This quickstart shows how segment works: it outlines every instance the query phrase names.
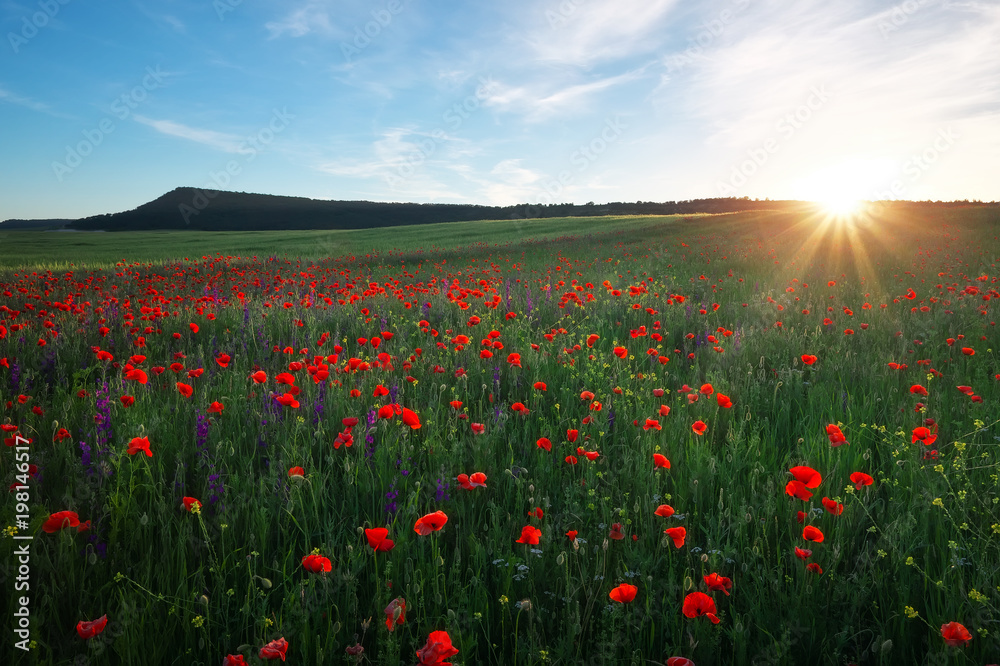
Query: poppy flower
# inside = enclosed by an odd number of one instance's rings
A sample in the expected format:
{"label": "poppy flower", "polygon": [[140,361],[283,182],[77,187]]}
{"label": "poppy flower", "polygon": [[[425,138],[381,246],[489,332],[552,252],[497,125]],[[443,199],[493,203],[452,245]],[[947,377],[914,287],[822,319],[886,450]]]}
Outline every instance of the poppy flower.
{"label": "poppy flower", "polygon": [[622,531],[622,523],[614,523],[611,525],[611,529],[609,533],[609,538],[616,540],[620,540],[624,539],[624,535]]}
{"label": "poppy flower", "polygon": [[826,431],[832,447],[837,447],[844,443],[847,443],[846,437],[841,430],[836,424],[830,424],[826,426]]}
{"label": "poppy flower", "polygon": [[695,434],[700,436],[705,434],[707,430],[707,425],[703,421],[699,420],[692,424],[692,429]]}
{"label": "poppy flower", "polygon": [[632,602],[636,597],[638,589],[635,585],[624,583],[611,590],[609,596],[613,601],[624,604]]}
{"label": "poppy flower", "polygon": [[728,409],[732,408],[733,404],[730,398],[722,393],[717,394],[717,402],[718,406],[724,409]]}
{"label": "poppy flower", "polygon": [[518,353],[510,353],[507,358],[507,362],[512,366],[521,367],[520,354]]}
{"label": "poppy flower", "polygon": [[547,387],[546,383],[539,381],[534,383],[533,388],[537,390],[543,391],[547,391]]}
{"label": "poppy flower", "polygon": [[76,627],[77,632],[81,639],[88,640],[99,634],[104,630],[107,623],[107,616],[106,614],[95,620],[89,621],[79,621]]}
{"label": "poppy flower", "polygon": [[132,406],[136,399],[132,396],[124,395],[120,397],[121,404],[122,402],[123,407],[127,408]]}
{"label": "poppy flower", "polygon": [[525,416],[531,411],[521,402],[516,402],[511,405],[512,411],[520,413]]}
{"label": "poppy flower", "polygon": [[302,564],[305,569],[312,573],[320,573],[332,571],[332,564],[328,558],[315,554],[310,554],[302,558]]}
{"label": "poppy flower", "polygon": [[578,531],[576,530],[569,530],[566,534],[567,538],[572,542],[576,541],[578,533]]}
{"label": "poppy flower", "polygon": [[134,368],[125,373],[125,379],[137,382],[144,385],[148,383],[148,375],[142,369]]}
{"label": "poppy flower", "polygon": [[801,358],[802,363],[809,366],[813,365],[817,360],[817,356],[813,355],[803,354]]}
{"label": "poppy flower", "polygon": [[963,347],[961,350],[962,354],[969,356],[975,355],[975,350],[972,348],[967,347]]}
{"label": "poppy flower", "polygon": [[795,547],[794,551],[796,556],[800,559],[805,560],[812,556],[812,550],[808,549],[803,549]]}
{"label": "poppy flower", "polygon": [[786,484],[786,494],[797,498],[804,501],[808,501],[813,495],[806,485],[800,481],[793,479]]}
{"label": "poppy flower", "polygon": [[256,371],[250,375],[254,382],[259,384],[263,383],[267,381],[267,376],[265,372],[261,371]]}
{"label": "poppy flower", "polygon": [[805,512],[800,510],[797,513],[796,519],[799,524],[803,524],[805,520],[806,516]]}
{"label": "poppy flower", "polygon": [[261,659],[273,660],[279,658],[284,662],[288,646],[288,642],[282,637],[270,642],[260,649],[258,657]]}
{"label": "poppy flower", "polygon": [[406,425],[415,430],[421,428],[421,424],[418,415],[408,408],[402,408],[402,420]]}
{"label": "poppy flower", "polygon": [[822,503],[826,510],[830,513],[834,515],[841,515],[844,509],[844,505],[826,497],[822,497]]}
{"label": "poppy flower", "polygon": [[218,401],[214,401],[207,409],[207,413],[221,414],[224,408],[224,405]]}
{"label": "poppy flower", "polygon": [[571,443],[576,443],[579,433],[578,429],[567,429],[567,440]]}
{"label": "poppy flower", "polygon": [[686,529],[683,527],[676,527],[672,528],[668,528],[664,531],[673,541],[675,548],[680,548],[684,545],[686,536]]}
{"label": "poppy flower", "polygon": [[718,624],[720,621],[716,614],[717,610],[714,600],[706,594],[701,592],[692,592],[685,597],[683,604],[682,611],[685,616],[689,618],[694,618],[704,616],[709,618],[714,624]]}
{"label": "poppy flower", "polygon": [[78,527],[80,523],[77,513],[72,511],[61,511],[50,515],[50,516],[43,525],[42,529],[47,533],[54,533],[66,527]]}
{"label": "poppy flower", "polygon": [[729,596],[729,590],[732,589],[732,582],[730,578],[721,576],[717,573],[711,573],[711,574],[704,576],[703,579],[707,587],[711,591],[721,591],[727,596]]}
{"label": "poppy flower", "polygon": [[929,395],[927,389],[921,385],[917,384],[916,385],[912,385],[910,389],[910,393],[913,394],[920,395],[925,397]]}
{"label": "poppy flower", "polygon": [[818,471],[808,466],[797,466],[790,469],[789,471],[796,479],[804,484],[808,488],[817,488],[822,482],[822,477]]}
{"label": "poppy flower", "polygon": [[518,543],[536,545],[539,543],[539,539],[541,535],[541,530],[531,525],[523,527],[520,538],[515,541]]}
{"label": "poppy flower", "polygon": [[398,597],[391,601],[384,611],[386,615],[386,625],[389,632],[393,631],[396,625],[400,625],[404,623],[406,606],[405,601],[402,597]]}
{"label": "poppy flower", "polygon": [[485,425],[480,423],[472,423],[471,428],[474,433],[478,435],[484,434],[485,430]]}
{"label": "poppy flower", "polygon": [[294,376],[287,372],[283,372],[278,374],[275,378],[275,381],[279,384],[293,385],[295,382]]}
{"label": "poppy flower", "polygon": [[198,325],[194,323],[189,323],[189,328],[193,334],[197,334],[199,331],[199,327]]}
{"label": "poppy flower", "polygon": [[864,486],[868,486],[874,483],[874,478],[864,472],[855,472],[850,475],[850,481],[855,484],[856,489],[859,490]]}
{"label": "poppy flower", "polygon": [[582,401],[590,401],[595,398],[595,394],[587,390],[581,392],[580,396]]}
{"label": "poppy flower", "polygon": [[300,466],[293,466],[288,470],[288,474],[289,478],[296,477],[300,478],[304,478],[304,468]]}
{"label": "poppy flower", "polygon": [[419,666],[451,666],[451,663],[444,660],[458,654],[459,650],[453,647],[450,637],[446,631],[435,631],[430,633],[428,640],[424,647],[416,651],[419,661]]}
{"label": "poppy flower", "polygon": [[702,385],[700,389],[700,393],[707,396],[714,393],[714,387],[710,384],[707,383]]}
{"label": "poppy flower", "polygon": [[820,575],[824,572],[821,567],[818,563],[813,562],[806,566],[807,571]]}
{"label": "poppy flower", "polygon": [[804,528],[802,536],[804,540],[812,541],[819,543],[824,540],[824,536],[821,530],[814,526],[809,525]]}
{"label": "poppy flower", "polygon": [[662,426],[660,424],[658,420],[646,418],[643,429],[647,431],[651,429],[662,430]]}
{"label": "poppy flower", "polygon": [[935,442],[937,438],[937,434],[932,434],[928,428],[923,426],[919,426],[912,431],[911,443],[915,443],[919,440],[924,446],[929,446]]}
{"label": "poppy flower", "polygon": [[227,354],[224,353],[215,358],[216,362],[219,366],[223,368],[227,368],[232,358]]}
{"label": "poppy flower", "polygon": [[542,437],[537,440],[536,445],[541,448],[547,451],[551,451],[551,447],[552,445],[550,440],[546,437]]}
{"label": "poppy flower", "polygon": [[665,504],[661,504],[654,512],[654,516],[655,515],[668,518],[674,514],[675,510],[670,506]]}
{"label": "poppy flower", "polygon": [[433,531],[440,531],[447,522],[448,519],[445,513],[439,510],[439,511],[424,515],[415,522],[414,531],[423,537]]}
{"label": "poppy flower", "polygon": [[297,401],[292,393],[284,393],[284,394],[275,396],[275,400],[280,404],[284,406],[294,408],[298,408],[300,405],[299,401]]}
{"label": "poppy flower", "polygon": [[365,535],[368,541],[368,545],[375,552],[386,552],[391,551],[394,547],[394,541],[388,538],[388,528],[375,528],[365,529]]}
{"label": "poppy flower", "polygon": [[202,506],[201,502],[195,498],[191,497],[182,497],[182,508],[189,512],[193,512],[198,509]]}
{"label": "poppy flower", "polygon": [[683,657],[675,656],[667,659],[666,666],[695,666],[694,662],[689,659]]}
{"label": "poppy flower", "polygon": [[663,468],[670,469],[670,461],[663,455],[658,453],[654,453],[653,456],[654,466],[657,468]]}
{"label": "poppy flower", "polygon": [[145,453],[147,457],[152,457],[152,453],[150,449],[150,443],[147,437],[138,438],[137,437],[132,439],[128,447],[127,452],[130,455],[134,455],[137,453],[141,452]]}
{"label": "poppy flower", "polygon": [[180,382],[176,382],[176,387],[178,391],[182,396],[186,398],[190,398],[193,393],[193,387],[189,385]]}
{"label": "poppy flower", "polygon": [[244,657],[241,655],[234,655],[230,654],[225,657],[222,666],[247,666]]}
{"label": "poppy flower", "polygon": [[962,624],[953,621],[941,626],[941,634],[946,644],[950,646],[961,647],[967,644],[972,638],[971,633]]}
{"label": "poppy flower", "polygon": [[613,350],[614,355],[623,360],[628,354],[628,350],[624,347],[620,346],[616,346]]}
{"label": "poppy flower", "polygon": [[570,455],[565,458],[565,462],[571,465],[575,465],[578,463],[578,459],[574,456]]}

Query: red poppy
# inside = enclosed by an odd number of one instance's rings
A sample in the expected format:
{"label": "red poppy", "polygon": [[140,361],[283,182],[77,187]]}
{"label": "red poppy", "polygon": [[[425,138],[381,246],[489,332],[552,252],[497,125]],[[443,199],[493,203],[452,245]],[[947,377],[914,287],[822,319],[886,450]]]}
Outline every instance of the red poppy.
{"label": "red poppy", "polygon": [[197,334],[199,331],[199,327],[198,325],[194,323],[189,323],[189,328],[193,334]]}
{"label": "red poppy", "polygon": [[682,610],[683,614],[689,618],[694,618],[704,616],[709,618],[714,624],[718,624],[720,620],[716,615],[717,612],[714,600],[706,594],[701,592],[692,592],[685,597]]}
{"label": "red poppy", "polygon": [[732,408],[733,404],[730,398],[722,393],[717,393],[717,403],[720,407],[724,409],[728,409]]}
{"label": "red poppy", "polygon": [[412,429],[417,429],[421,428],[421,424],[418,415],[408,408],[402,408],[402,421]]}
{"label": "red poppy", "polygon": [[808,488],[817,488],[822,482],[822,477],[818,471],[808,466],[797,466],[790,469],[789,471],[796,479],[804,484]]}
{"label": "red poppy", "polygon": [[551,451],[551,447],[552,445],[550,440],[546,437],[542,437],[537,440],[536,445],[541,448],[547,451]]}
{"label": "red poppy", "polygon": [[536,545],[539,543],[539,539],[541,535],[541,530],[531,525],[523,527],[520,538],[515,541],[518,543]]}
{"label": "red poppy", "polygon": [[932,433],[927,427],[919,426],[912,431],[911,443],[915,443],[919,440],[924,446],[929,446],[935,442],[937,438],[937,435]]}
{"label": "red poppy", "polygon": [[621,523],[614,523],[611,525],[611,529],[609,533],[609,538],[616,540],[620,540],[624,539],[624,535],[622,531],[622,527]]}
{"label": "red poppy", "polygon": [[578,463],[578,459],[574,456],[570,455],[565,458],[565,462],[571,465],[575,465]]}
{"label": "red poppy", "polygon": [[666,666],[695,666],[694,662],[689,659],[683,657],[675,656],[667,659]]}
{"label": "red poppy", "polygon": [[148,376],[142,369],[134,368],[126,372],[125,379],[135,381],[144,385],[148,383]]}
{"label": "red poppy", "polygon": [[853,472],[850,477],[850,481],[855,484],[856,489],[859,490],[864,486],[868,486],[874,483],[874,478],[864,472]]}
{"label": "red poppy", "polygon": [[702,385],[700,389],[700,393],[707,396],[714,393],[714,387],[710,384],[707,383]]}
{"label": "red poppy", "polygon": [[729,590],[732,589],[732,582],[730,578],[721,576],[717,573],[712,573],[703,577],[705,584],[710,591],[722,591],[727,596],[729,596]]}
{"label": "red poppy", "polygon": [[365,535],[368,541],[369,546],[376,552],[386,552],[391,551],[394,547],[394,541],[388,538],[388,528],[379,527],[375,528],[365,529]]}
{"label": "red poppy", "polygon": [[423,537],[433,531],[440,531],[446,523],[448,519],[445,513],[439,510],[439,511],[424,515],[415,522],[414,531]]}
{"label": "red poppy", "polygon": [[77,513],[72,511],[62,511],[50,515],[50,516],[43,525],[43,530],[47,533],[53,533],[67,527],[78,527],[80,524]]}
{"label": "red poppy", "polygon": [[786,484],[786,494],[797,498],[804,501],[810,500],[813,494],[807,487],[805,484],[800,481],[793,479]]}
{"label": "red poppy", "polygon": [[653,456],[654,466],[657,468],[663,468],[670,469],[670,461],[663,455],[658,453],[654,453]]}
{"label": "red poppy", "polygon": [[592,334],[587,336],[586,341],[588,348],[592,348],[594,344],[601,337],[596,334]]}
{"label": "red poppy", "polygon": [[834,515],[841,515],[844,509],[844,505],[826,497],[822,497],[822,503],[826,510],[830,513]]}
{"label": "red poppy", "polygon": [[929,396],[928,392],[926,388],[918,384],[912,385],[910,389],[910,393],[923,396]]}
{"label": "red poppy", "polygon": [[227,354],[224,353],[215,358],[216,362],[219,366],[223,368],[227,368],[232,358]]}
{"label": "red poppy", "polygon": [[613,601],[624,604],[632,602],[636,597],[638,589],[635,585],[624,583],[611,590],[609,596]]}
{"label": "red poppy", "polygon": [[127,408],[132,406],[136,399],[132,396],[126,395],[119,397],[122,405]]}
{"label": "red poppy", "polygon": [[824,536],[821,530],[814,526],[809,525],[804,528],[802,538],[809,541],[813,541],[819,543],[824,540]]}
{"label": "red poppy", "polygon": [[261,371],[257,371],[250,375],[254,382],[259,384],[267,381],[267,376],[265,372]]}
{"label": "red poppy", "polygon": [[230,654],[225,657],[222,666],[247,666],[243,656],[241,655],[234,655]]}
{"label": "red poppy", "polygon": [[547,386],[545,382],[544,382],[539,381],[534,383],[533,387],[537,390],[543,391],[547,391]]}
{"label": "red poppy", "polygon": [[806,567],[807,571],[820,575],[824,572],[821,567],[818,563],[812,562],[814,563],[809,563]]}
{"label": "red poppy", "polygon": [[594,393],[585,390],[580,393],[581,400],[586,401],[592,401],[595,397]]}
{"label": "red poppy", "polygon": [[207,409],[207,413],[221,414],[224,408],[224,405],[218,401],[214,401]]}
{"label": "red poppy", "polygon": [[81,639],[88,640],[101,633],[104,629],[107,623],[107,616],[106,614],[95,620],[89,621],[79,621],[76,627],[77,632]]}
{"label": "red poppy", "polygon": [[310,554],[302,558],[302,564],[305,569],[312,573],[320,573],[332,571],[332,564],[328,558],[315,554]]}
{"label": "red poppy", "polygon": [[186,398],[190,398],[193,393],[193,387],[189,385],[180,382],[176,382],[176,387],[179,392],[182,396]]}
{"label": "red poppy", "polygon": [[[975,354],[975,350],[972,348],[967,347],[963,347],[961,350],[963,355],[971,356]],[[956,623],[951,623],[954,624]]]}
{"label": "red poppy", "polygon": [[579,531],[575,530],[569,530],[566,534],[566,535],[571,542],[576,541],[577,536]]}
{"label": "red poppy", "polygon": [[615,355],[619,358],[623,359],[628,355],[628,350],[624,347],[620,346],[616,346],[613,350],[614,355]]}
{"label": "red poppy", "polygon": [[450,637],[445,631],[435,631],[430,633],[428,640],[424,647],[416,651],[419,661],[419,666],[451,666],[451,663],[445,660],[459,653],[458,649],[453,647]]}
{"label": "red poppy", "polygon": [[520,354],[516,353],[510,353],[507,358],[507,362],[512,366],[521,367]]}
{"label": "red poppy", "polygon": [[293,466],[288,470],[288,474],[289,478],[295,477],[304,478],[304,474],[305,472],[303,467],[299,466]]}
{"label": "red poppy", "polygon": [[813,355],[803,354],[801,357],[802,363],[809,366],[813,365],[817,360],[817,356]]}
{"label": "red poppy", "polygon": [[669,415],[670,411],[670,407],[665,405],[661,405],[659,409],[659,415],[664,417]]}
{"label": "red poppy", "polygon": [[150,443],[147,437],[138,438],[137,437],[132,439],[128,447],[127,452],[130,455],[134,455],[137,453],[141,452],[145,453],[147,457],[152,457],[152,453],[150,449]]}
{"label": "red poppy", "polygon": [[182,508],[188,512],[192,512],[196,509],[200,509],[202,505],[200,501],[195,498],[191,497],[182,497]]}
{"label": "red poppy", "polygon": [[478,435],[484,434],[485,430],[485,425],[480,423],[472,423],[471,428],[474,433]]}
{"label": "red poppy", "polygon": [[805,560],[812,556],[812,550],[808,549],[803,549],[795,547],[794,551],[796,556],[800,559]]}
{"label": "red poppy", "polygon": [[941,626],[941,634],[946,644],[950,646],[961,647],[965,645],[971,640],[972,636],[970,632],[961,624],[953,621]]}
{"label": "red poppy", "polygon": [[654,513],[655,515],[668,518],[674,514],[675,510],[671,506],[663,504],[658,506]]}
{"label": "red poppy", "polygon": [[578,429],[567,429],[567,438],[570,443],[576,443],[579,433]]}
{"label": "red poppy", "polygon": [[283,393],[285,394],[275,396],[275,400],[280,404],[284,406],[294,408],[298,408],[300,405],[299,401],[297,401],[292,393]]}
{"label": "red poppy", "polygon": [[662,430],[662,426],[660,424],[658,420],[651,419],[647,418],[643,427],[643,429],[647,431],[651,429]]}
{"label": "red poppy", "polygon": [[525,416],[531,411],[521,402],[516,402],[511,405],[512,411],[520,413]]}
{"label": "red poppy", "polygon": [[680,548],[684,545],[686,536],[686,529],[683,527],[676,527],[672,528],[668,528],[664,531],[673,541],[675,548]]}
{"label": "red poppy", "polygon": [[692,429],[695,434],[700,436],[704,434],[707,430],[707,425],[703,421],[699,420],[692,425]]}
{"label": "red poppy", "polygon": [[400,625],[404,623],[406,606],[405,601],[402,597],[398,597],[391,601],[384,611],[386,615],[386,625],[389,632],[393,631],[396,625]]}
{"label": "red poppy", "polygon": [[846,437],[841,430],[836,424],[828,424],[825,429],[832,447],[837,447],[844,443],[847,443]]}
{"label": "red poppy", "polygon": [[258,657],[261,659],[271,660],[280,658],[284,662],[288,646],[288,642],[282,637],[278,639],[270,642],[260,649]]}

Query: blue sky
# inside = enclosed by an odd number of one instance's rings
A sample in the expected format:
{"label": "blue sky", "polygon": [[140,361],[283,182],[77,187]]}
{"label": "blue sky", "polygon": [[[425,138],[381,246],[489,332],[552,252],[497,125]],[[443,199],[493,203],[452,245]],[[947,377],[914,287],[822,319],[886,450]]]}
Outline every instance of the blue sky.
{"label": "blue sky", "polygon": [[319,198],[490,204],[672,200],[719,196],[821,199],[1000,199],[1000,4],[990,2],[837,0],[813,1],[543,0],[494,2],[437,0],[106,0],[0,0],[0,219],[80,216],[130,209],[180,185]]}

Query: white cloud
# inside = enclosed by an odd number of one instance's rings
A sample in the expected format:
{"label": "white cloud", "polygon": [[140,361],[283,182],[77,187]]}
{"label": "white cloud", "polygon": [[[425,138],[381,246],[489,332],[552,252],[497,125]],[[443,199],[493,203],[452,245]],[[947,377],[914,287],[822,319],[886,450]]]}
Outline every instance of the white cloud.
{"label": "white cloud", "polygon": [[194,128],[169,120],[156,120],[137,114],[132,117],[138,122],[148,126],[163,134],[191,141],[229,153],[238,153],[243,139],[235,135],[209,130]]}
{"label": "white cloud", "polygon": [[265,28],[269,31],[271,39],[286,36],[298,38],[314,32],[330,35],[337,31],[331,20],[327,7],[329,2],[311,0],[304,5],[294,10],[283,18],[279,20],[266,23]]}

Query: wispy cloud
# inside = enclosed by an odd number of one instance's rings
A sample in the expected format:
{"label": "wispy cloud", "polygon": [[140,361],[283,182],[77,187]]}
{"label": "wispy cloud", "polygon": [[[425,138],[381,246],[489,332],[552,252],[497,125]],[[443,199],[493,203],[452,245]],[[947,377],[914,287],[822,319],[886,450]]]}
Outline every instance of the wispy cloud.
{"label": "wispy cloud", "polygon": [[314,32],[330,35],[338,32],[330,18],[329,3],[322,0],[310,0],[303,5],[293,10],[281,19],[266,23],[265,27],[270,33],[269,37],[273,39],[286,36],[294,38],[302,37]]}
{"label": "wispy cloud", "polygon": [[52,115],[51,109],[45,104],[24,96],[15,94],[0,87],[0,101],[30,109],[35,111]]}
{"label": "wispy cloud", "polygon": [[135,121],[148,126],[163,134],[183,139],[204,145],[224,152],[233,153],[240,152],[243,139],[235,135],[209,130],[194,128],[169,120],[156,120],[137,114],[132,116]]}
{"label": "wispy cloud", "polygon": [[495,84],[490,97],[485,100],[484,105],[495,109],[524,115],[527,120],[534,122],[547,120],[555,115],[573,111],[587,111],[589,101],[612,88],[640,79],[644,75],[645,67],[614,76],[606,77],[583,83],[568,84],[554,89],[550,82],[540,81],[527,86],[511,86],[500,83]]}

